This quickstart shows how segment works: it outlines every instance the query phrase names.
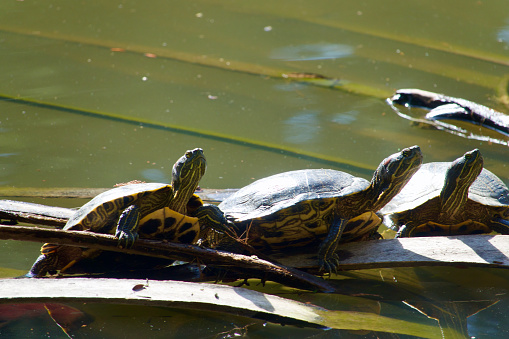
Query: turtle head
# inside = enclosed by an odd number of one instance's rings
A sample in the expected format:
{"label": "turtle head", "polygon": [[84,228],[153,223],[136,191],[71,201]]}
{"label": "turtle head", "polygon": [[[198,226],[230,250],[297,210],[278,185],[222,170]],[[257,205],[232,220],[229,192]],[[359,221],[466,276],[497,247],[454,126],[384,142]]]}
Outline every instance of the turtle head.
{"label": "turtle head", "polygon": [[417,171],[422,163],[422,154],[419,146],[412,146],[390,156],[382,161],[375,172],[370,186],[374,194],[373,205],[373,210],[377,211],[387,204],[395,195],[397,195],[406,184]]}
{"label": "turtle head", "polygon": [[440,199],[442,206],[442,212],[449,216],[454,216],[462,207],[468,198],[468,192],[469,188],[479,175],[483,168],[483,158],[480,151],[477,149],[467,152],[461,157],[452,162],[446,173],[444,184],[440,195]]}
{"label": "turtle head", "polygon": [[172,171],[172,186],[175,192],[186,191],[191,191],[189,197],[193,194],[206,170],[206,160],[204,156],[202,148],[197,148],[192,150],[188,150],[175,164]]}

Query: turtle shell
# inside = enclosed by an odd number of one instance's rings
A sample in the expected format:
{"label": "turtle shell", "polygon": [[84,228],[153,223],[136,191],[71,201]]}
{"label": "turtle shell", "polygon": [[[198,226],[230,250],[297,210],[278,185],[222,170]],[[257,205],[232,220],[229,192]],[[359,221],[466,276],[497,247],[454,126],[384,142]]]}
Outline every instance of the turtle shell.
{"label": "turtle shell", "polygon": [[[449,162],[436,162],[432,163],[423,164],[417,172],[397,196],[392,199],[380,212],[384,215],[398,213],[417,208],[430,200],[439,196],[443,187],[447,170],[451,163]],[[480,174],[469,189],[468,198],[485,206],[501,207],[505,207],[509,206],[509,190],[505,184],[495,175],[487,169],[483,169]]]}
{"label": "turtle shell", "polygon": [[258,180],[236,192],[217,206],[225,213],[226,217],[234,222],[243,222],[276,214],[287,208],[295,206],[304,201],[345,197],[364,190],[369,186],[369,182],[363,178],[359,178],[344,172],[326,169],[306,169],[281,173]]}
{"label": "turtle shell", "polygon": [[82,231],[87,230],[99,233],[112,234],[115,232],[118,219],[123,210],[133,204],[137,204],[140,209],[140,219],[152,212],[167,206],[169,201],[173,195],[173,191],[170,185],[159,183],[144,183],[140,184],[133,184],[122,186],[112,189],[100,194],[84,205],[69,219],[64,228],[66,230],[78,230]]}
{"label": "turtle shell", "polygon": [[[372,211],[361,212],[361,215],[349,212],[350,206],[355,205],[361,197],[356,194],[367,189],[370,184],[367,180],[353,176],[347,173],[326,169],[309,169],[282,173],[261,179],[239,190],[220,204],[219,209],[224,212],[225,217],[234,223],[238,229],[239,234],[243,234],[250,245],[259,250],[268,251],[283,249],[290,247],[302,247],[309,244],[321,242],[326,236],[332,223],[336,207],[340,206],[343,210],[338,212],[353,217],[348,223],[342,235],[341,241],[350,241],[361,238],[368,233],[375,230],[381,222],[380,218]],[[344,198],[346,203],[340,204]]]}
{"label": "turtle shell", "polygon": [[447,170],[451,164],[450,162],[435,162],[423,164],[420,168],[398,194],[385,206],[379,211],[384,215],[398,213],[416,208],[428,201],[439,196],[443,187]]}
{"label": "turtle shell", "polygon": [[483,169],[481,173],[470,187],[468,198],[485,206],[502,207],[509,207],[509,189],[498,177],[487,169]]}

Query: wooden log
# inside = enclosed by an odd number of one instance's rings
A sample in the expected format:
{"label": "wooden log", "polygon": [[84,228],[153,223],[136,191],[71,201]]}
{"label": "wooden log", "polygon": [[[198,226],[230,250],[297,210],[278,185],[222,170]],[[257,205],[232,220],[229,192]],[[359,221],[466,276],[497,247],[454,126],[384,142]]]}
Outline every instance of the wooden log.
{"label": "wooden log", "polygon": [[[71,198],[90,199],[112,188],[77,188],[73,187],[69,188],[64,187],[60,188],[46,188],[24,187],[0,187],[0,196],[7,198]],[[217,203],[222,201],[238,189],[208,189],[200,188],[195,193],[204,201],[211,203]]]}
{"label": "wooden log", "polygon": [[[14,220],[25,223],[52,226],[63,227],[67,221],[76,211],[75,209],[37,204],[22,201],[8,200],[0,200],[0,220]],[[0,187],[0,196],[18,197],[71,198],[92,198],[99,194],[109,190],[106,188],[53,188],[49,190],[33,188],[20,188]],[[235,189],[200,189],[195,192],[204,202],[213,203],[221,202],[237,190]]]}
{"label": "wooden log", "polygon": [[[15,220],[20,222],[52,226],[63,227],[69,218],[75,213],[75,209],[65,208],[12,200],[0,200],[0,220]],[[2,187],[0,190],[0,196],[9,197],[22,197],[26,198],[30,197],[47,198],[92,198],[109,189],[103,188],[53,188],[49,189],[25,188],[10,188]],[[211,203],[216,203],[220,202],[237,190],[235,189],[200,189],[195,192],[204,202]]]}
{"label": "wooden log", "polygon": [[159,306],[206,311],[218,312],[259,319],[275,323],[318,328],[332,328],[352,330],[367,330],[405,334],[425,338],[436,338],[441,335],[438,327],[415,323],[383,316],[374,313],[328,310],[312,305],[242,288],[213,284],[166,281],[153,281],[126,279],[91,279],[79,278],[49,279],[8,279],[0,280],[0,303],[38,302],[92,302],[103,302],[121,304]]}
{"label": "wooden log", "polygon": [[[350,270],[389,267],[442,266],[473,266],[509,268],[509,235],[499,235],[484,234],[480,235],[444,236],[390,239],[340,244],[338,252],[340,259],[339,270]],[[311,255],[302,254],[289,257],[276,257],[278,261],[287,266],[301,268],[314,268],[317,260]]]}
{"label": "wooden log", "polygon": [[37,279],[8,279],[0,280],[0,302],[18,303],[23,302],[44,302],[51,298],[52,302],[99,302],[187,308],[229,313],[256,318],[260,313],[262,319],[272,318],[273,322],[311,327],[322,327],[320,316],[316,312],[321,308],[246,289],[214,284],[165,281],[133,279],[67,278],[58,279],[44,278]]}
{"label": "wooden log", "polygon": [[11,200],[0,200],[0,219],[5,220],[13,220],[26,223],[38,224],[52,226],[63,227],[67,221],[75,212],[73,209],[57,207]]}

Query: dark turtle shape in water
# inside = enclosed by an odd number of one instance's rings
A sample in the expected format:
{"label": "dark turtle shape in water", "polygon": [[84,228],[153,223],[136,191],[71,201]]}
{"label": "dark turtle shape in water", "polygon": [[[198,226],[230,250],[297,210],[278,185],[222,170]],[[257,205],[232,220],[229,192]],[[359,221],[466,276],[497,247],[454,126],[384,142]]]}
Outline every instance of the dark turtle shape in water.
{"label": "dark turtle shape in water", "polygon": [[205,205],[199,213],[200,222],[217,229],[217,224],[229,225],[233,229],[237,229],[238,235],[246,237],[248,244],[261,251],[268,251],[322,242],[318,252],[320,266],[329,271],[335,270],[338,263],[338,259],[335,250],[340,240],[353,240],[368,236],[376,231],[382,220],[375,213],[395,196],[418,169],[422,161],[422,155],[418,146],[413,146],[390,156],[382,161],[370,182],[343,172],[324,169],[312,169],[287,172],[261,179],[241,189],[225,200],[219,206]]}
{"label": "dark turtle shape in water", "polygon": [[[194,242],[198,237],[200,231],[197,219],[188,217],[189,209],[197,210],[202,203],[199,197],[194,194],[200,180],[205,173],[206,162],[202,149],[197,148],[186,152],[173,166],[172,177],[172,184],[152,183],[131,184],[118,187],[107,191],[99,195],[81,207],[68,221],[63,230],[70,230],[89,231],[107,234],[114,234],[118,239],[118,245],[122,248],[130,248],[138,237],[164,239],[171,241],[184,241]],[[49,271],[64,270],[82,257],[90,256],[97,251],[87,250],[85,251],[78,247],[44,244],[41,250],[42,254],[34,264],[27,276],[43,276]]]}
{"label": "dark turtle shape in water", "polygon": [[451,235],[489,233],[493,230],[505,234],[509,234],[509,191],[505,184],[493,173],[483,168],[483,159],[480,151],[476,149],[465,154],[453,162],[438,162],[423,164],[419,170],[399,194],[380,211],[384,216],[384,223],[389,227],[398,232],[397,237],[420,236]]}

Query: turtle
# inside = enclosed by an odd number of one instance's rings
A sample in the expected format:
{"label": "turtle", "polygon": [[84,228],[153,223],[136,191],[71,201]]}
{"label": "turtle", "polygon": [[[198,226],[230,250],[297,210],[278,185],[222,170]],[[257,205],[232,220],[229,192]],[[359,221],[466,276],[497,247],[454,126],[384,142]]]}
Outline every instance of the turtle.
{"label": "turtle", "polygon": [[509,189],[498,177],[488,170],[483,168],[483,158],[479,149],[473,149],[452,162],[435,162],[423,164],[419,170],[397,196],[381,210],[384,220],[384,224],[397,232],[396,237],[480,234],[487,233],[494,231],[505,234],[509,234]]}
{"label": "turtle", "polygon": [[[118,239],[118,246],[122,248],[130,248],[139,236],[143,238],[163,239],[187,243],[193,243],[198,239],[200,228],[197,218],[186,216],[200,207],[203,203],[199,197],[194,194],[200,180],[205,173],[206,161],[202,149],[198,148],[188,151],[173,165],[171,185],[160,183],[141,183],[129,184],[114,188],[98,195],[79,209],[66,223],[64,230],[90,231],[107,234],[114,234]],[[48,271],[65,270],[81,258],[96,255],[98,251],[84,250],[78,247],[44,244],[41,250],[42,254],[35,262],[27,276],[32,277],[44,276]]]}
{"label": "turtle", "polygon": [[412,146],[392,155],[383,160],[375,171],[371,182],[345,172],[328,169],[308,169],[285,172],[260,179],[240,189],[218,205],[204,205],[197,214],[201,222],[214,229],[221,223],[236,231],[238,236],[262,254],[292,247],[319,245],[318,258],[321,270],[335,271],[339,261],[335,251],[339,241],[354,241],[376,233],[382,219],[375,213],[395,196],[418,169],[422,162],[422,155],[419,146]]}

